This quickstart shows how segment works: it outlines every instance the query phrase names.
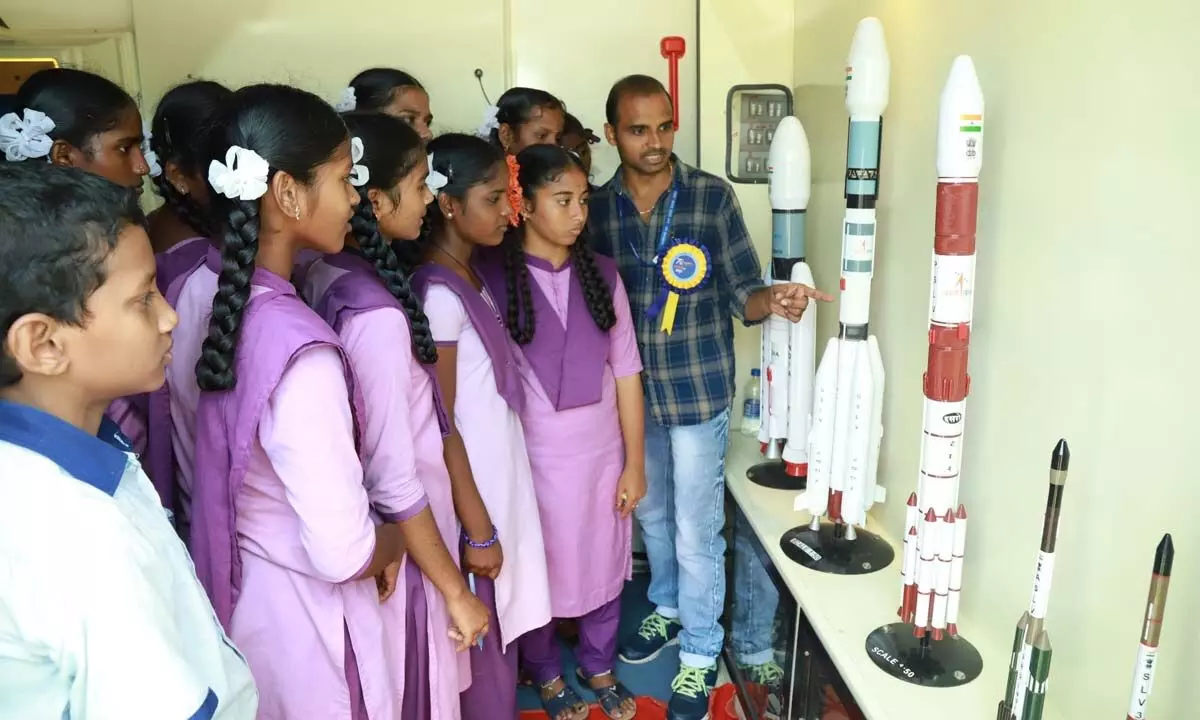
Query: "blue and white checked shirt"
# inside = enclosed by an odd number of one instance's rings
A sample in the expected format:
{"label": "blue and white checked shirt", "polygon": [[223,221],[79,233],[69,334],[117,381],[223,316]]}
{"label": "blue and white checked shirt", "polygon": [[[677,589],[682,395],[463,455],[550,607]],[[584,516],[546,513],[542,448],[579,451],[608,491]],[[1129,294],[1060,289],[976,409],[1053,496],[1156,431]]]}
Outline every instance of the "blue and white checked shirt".
{"label": "blue and white checked shirt", "polygon": [[588,227],[594,250],[615,260],[627,290],[644,369],[643,376],[647,401],[653,420],[664,427],[703,424],[731,406],[735,387],[735,364],[732,317],[743,319],[747,298],[763,286],[762,271],[733,190],[723,179],[684,164],[674,155],[673,187],[679,188],[670,238],[687,238],[702,244],[708,251],[712,265],[711,276],[705,287],[680,299],[672,334],[660,330],[661,316],[649,319],[646,314],[662,290],[663,282],[657,269],[647,265],[656,255],[663,223],[666,219],[671,188],[661,196],[646,222],[640,219],[637,208],[625,189],[620,168],[610,181],[590,195]]}

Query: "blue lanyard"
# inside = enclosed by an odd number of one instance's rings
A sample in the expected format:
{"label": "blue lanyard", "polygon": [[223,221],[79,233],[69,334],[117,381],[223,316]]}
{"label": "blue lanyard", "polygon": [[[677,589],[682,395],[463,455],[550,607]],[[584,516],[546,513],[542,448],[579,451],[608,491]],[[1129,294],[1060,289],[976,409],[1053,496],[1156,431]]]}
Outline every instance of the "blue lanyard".
{"label": "blue lanyard", "polygon": [[[652,262],[647,262],[642,258],[635,245],[625,232],[625,220],[626,216],[624,203],[618,203],[621,234],[625,236],[627,245],[641,264],[647,267],[653,268],[658,266],[659,256],[667,244],[670,238],[670,231],[676,208],[678,193],[678,186],[673,184],[669,199],[665,217],[660,234],[655,256]],[[632,205],[632,199],[627,199]]]}

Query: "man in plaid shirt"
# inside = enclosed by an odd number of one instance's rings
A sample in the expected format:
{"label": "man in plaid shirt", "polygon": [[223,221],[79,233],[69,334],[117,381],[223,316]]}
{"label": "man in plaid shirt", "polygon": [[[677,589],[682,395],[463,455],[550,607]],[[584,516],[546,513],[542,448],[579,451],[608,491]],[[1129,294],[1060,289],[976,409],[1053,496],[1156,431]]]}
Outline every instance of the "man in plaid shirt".
{"label": "man in plaid shirt", "polygon": [[[673,684],[668,716],[676,720],[700,720],[707,717],[708,696],[716,678],[716,661],[724,639],[718,620],[724,604],[724,463],[735,384],[732,315],[750,326],[775,313],[798,322],[810,298],[829,301],[830,296],[800,284],[763,284],[761,268],[732,189],[722,179],[681,163],[672,152],[674,129],[671,99],[657,79],[635,74],[616,82],[607,98],[605,136],[618,149],[622,165],[607,184],[593,193],[589,205],[589,230],[595,250],[616,260],[628,294],[644,368],[647,496],[635,507],[651,566],[649,598],[656,608],[621,650],[621,660],[635,665],[652,661],[669,645],[680,643],[680,670]],[[662,311],[653,312],[665,287],[657,259],[674,239],[686,239],[707,249],[710,277],[699,290],[680,297],[671,333],[662,330]]]}

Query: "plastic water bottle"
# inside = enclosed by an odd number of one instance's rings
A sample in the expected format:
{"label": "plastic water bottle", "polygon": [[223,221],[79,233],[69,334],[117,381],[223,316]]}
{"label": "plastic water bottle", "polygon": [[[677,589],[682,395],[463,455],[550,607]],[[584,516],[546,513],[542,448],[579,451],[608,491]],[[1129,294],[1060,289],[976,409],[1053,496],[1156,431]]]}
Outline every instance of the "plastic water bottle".
{"label": "plastic water bottle", "polygon": [[742,434],[748,436],[757,436],[761,423],[761,393],[760,368],[755,368],[750,371],[752,376],[745,386],[743,396],[743,411],[741,429]]}

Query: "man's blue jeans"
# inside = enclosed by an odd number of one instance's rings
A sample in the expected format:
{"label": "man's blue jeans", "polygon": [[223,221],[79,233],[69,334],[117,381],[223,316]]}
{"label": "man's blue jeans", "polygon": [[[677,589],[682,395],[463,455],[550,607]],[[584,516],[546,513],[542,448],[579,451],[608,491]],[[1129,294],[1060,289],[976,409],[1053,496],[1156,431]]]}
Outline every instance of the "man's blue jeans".
{"label": "man's blue jeans", "polygon": [[755,537],[749,522],[739,508],[734,537],[734,596],[732,612],[732,644],[737,663],[750,667],[764,665],[775,660],[774,631],[780,596],[766,569],[772,564],[764,548]]}
{"label": "man's blue jeans", "polygon": [[714,665],[723,645],[724,633],[718,621],[724,606],[726,541],[722,533],[724,521],[725,459],[729,438],[729,409],[700,425],[667,427],[656,424],[646,413],[646,461],[647,493],[635,513],[640,523],[651,572],[648,596],[661,615],[680,620],[681,664],[705,669]]}

